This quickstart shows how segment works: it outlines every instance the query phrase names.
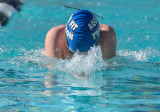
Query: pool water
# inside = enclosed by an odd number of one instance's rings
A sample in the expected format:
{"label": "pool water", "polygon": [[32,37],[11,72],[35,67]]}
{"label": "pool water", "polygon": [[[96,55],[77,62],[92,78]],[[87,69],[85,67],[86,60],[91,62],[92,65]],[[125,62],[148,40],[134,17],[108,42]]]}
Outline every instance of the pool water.
{"label": "pool water", "polygon": [[[159,5],[160,1],[158,0],[109,0],[75,0],[68,0],[66,3],[66,0],[26,0],[21,12],[13,15],[7,26],[0,29],[0,100],[0,111],[21,112],[112,112],[160,112],[160,31],[160,17],[159,13],[160,9]],[[109,60],[103,61],[99,46],[93,47],[89,52],[88,56],[86,56],[75,54],[72,60],[63,60],[51,59],[45,56],[44,42],[47,31],[53,27],[64,24],[68,21],[69,17],[75,10],[66,8],[61,4],[65,4],[82,9],[86,9],[90,10],[98,15],[103,17],[105,19],[98,18],[100,23],[111,25],[115,29],[117,37],[117,56]]]}

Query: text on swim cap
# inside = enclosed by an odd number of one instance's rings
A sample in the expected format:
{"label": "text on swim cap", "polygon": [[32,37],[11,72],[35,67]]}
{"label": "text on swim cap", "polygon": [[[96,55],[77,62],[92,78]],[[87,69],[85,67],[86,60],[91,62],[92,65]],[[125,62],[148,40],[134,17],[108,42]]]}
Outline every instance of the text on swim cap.
{"label": "text on swim cap", "polygon": [[96,39],[99,35],[100,31],[99,26],[98,29],[93,33],[92,34],[93,40],[97,40]]}
{"label": "text on swim cap", "polygon": [[[70,32],[67,28],[66,26],[65,33],[66,31],[66,35],[70,40],[74,40],[73,39],[74,34]],[[69,27],[74,31],[77,27],[78,29],[78,25],[74,22],[76,21],[72,20],[69,25]],[[70,19],[71,19],[71,18],[70,17]]]}
{"label": "text on swim cap", "polygon": [[[98,22],[94,14],[93,17],[91,21],[89,22],[88,26],[91,31],[96,27]],[[70,32],[67,28],[68,27],[65,28],[66,36],[71,40],[73,40],[74,36],[74,34]],[[78,24],[73,20],[72,20],[69,25],[69,27],[74,31],[77,27],[78,29]],[[93,40],[94,40],[99,36],[100,30],[98,26],[98,29],[93,33],[92,34]],[[68,22],[68,24],[71,19],[73,17],[71,16]]]}
{"label": "text on swim cap", "polygon": [[74,40],[73,39],[74,34],[70,32],[67,28],[66,26],[65,31],[66,35],[70,40]]}
{"label": "text on swim cap", "polygon": [[76,21],[72,20],[69,25],[69,27],[74,31],[77,27],[78,29],[78,25],[74,22]]}
{"label": "text on swim cap", "polygon": [[89,24],[88,25],[88,26],[91,31],[96,27],[98,22],[94,14],[93,17]]}

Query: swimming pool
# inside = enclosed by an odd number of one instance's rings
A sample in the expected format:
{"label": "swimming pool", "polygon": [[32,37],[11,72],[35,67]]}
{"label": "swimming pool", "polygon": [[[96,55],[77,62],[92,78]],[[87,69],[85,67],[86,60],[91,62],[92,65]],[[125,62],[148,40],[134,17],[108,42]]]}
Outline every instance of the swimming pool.
{"label": "swimming pool", "polygon": [[[0,100],[0,111],[37,112],[111,112],[141,112],[160,111],[160,37],[160,21],[159,8],[160,0],[120,0],[91,0],[68,0],[67,2],[64,0],[35,0],[29,1],[26,0],[23,10],[18,14],[14,14],[6,27],[1,28],[0,33]],[[115,29],[117,36],[117,56],[111,60],[103,61],[101,57],[101,53],[99,47],[96,47],[91,50],[88,56],[80,56],[76,55],[70,60],[64,60],[48,59],[44,54],[44,46],[45,36],[48,30],[54,26],[65,24],[68,20],[69,16],[76,10],[64,8],[61,4],[65,4],[72,6],[90,10],[98,15],[103,17],[105,19],[97,18],[101,23],[110,25]],[[81,79],[74,75],[84,71],[89,75]],[[55,65],[48,70],[46,67],[49,64]],[[63,71],[59,71],[58,69],[63,69]]]}

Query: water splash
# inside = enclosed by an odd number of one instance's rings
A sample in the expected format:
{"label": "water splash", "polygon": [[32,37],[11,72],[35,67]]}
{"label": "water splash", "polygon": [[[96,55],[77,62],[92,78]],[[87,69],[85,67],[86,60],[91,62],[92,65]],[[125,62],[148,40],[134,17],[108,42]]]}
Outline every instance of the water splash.
{"label": "water splash", "polygon": [[16,54],[15,56],[10,58],[8,62],[13,66],[16,67],[26,67],[30,69],[35,69],[35,65],[37,67],[46,67],[53,70],[53,71],[56,70],[64,71],[68,73],[82,73],[82,72],[86,74],[94,73],[96,71],[100,71],[102,67],[102,66],[106,65],[103,60],[101,50],[99,46],[95,46],[97,47],[93,47],[88,53],[88,55],[80,55],[77,53],[74,55],[72,59],[69,60],[65,59],[67,60],[58,59],[60,60],[53,58],[49,58],[45,56],[45,50],[43,49],[39,49],[27,51],[25,48],[21,47],[17,49],[13,50],[12,49],[12,54]]}
{"label": "water splash", "polygon": [[75,53],[73,57],[72,58],[72,59],[67,60],[69,59],[64,60],[60,59],[59,60],[55,59],[50,60],[50,67],[49,69],[53,70],[51,71],[56,71],[56,70],[65,72],[73,75],[79,78],[79,79],[83,78],[82,79],[88,78],[88,76],[92,74],[92,76],[94,75],[96,71],[100,71],[104,66],[107,66],[107,63],[103,61],[101,50],[99,46],[95,46],[97,47],[92,47],[90,51],[89,50],[88,55],[79,55],[79,53]]}
{"label": "water splash", "polygon": [[[136,61],[140,61],[144,62],[153,61],[151,62],[155,61],[155,62],[159,60],[160,59],[160,51],[156,49],[149,47],[147,48],[138,50],[138,51],[123,50],[119,50],[117,53],[118,55],[127,57],[129,59]],[[159,59],[157,59],[158,57]]]}
{"label": "water splash", "polygon": [[3,49],[1,47],[0,49],[0,54],[4,53],[3,52]]}
{"label": "water splash", "polygon": [[23,67],[22,68],[24,67],[27,68],[34,70],[34,69],[37,70],[37,68],[42,69],[40,68],[44,67],[39,65],[43,65],[44,62],[44,66],[46,62],[46,58],[44,54],[44,49],[39,49],[33,50],[33,49],[29,51],[28,52],[25,48],[21,47],[17,50],[16,48],[14,51],[15,53],[16,51],[16,56],[10,58],[8,62],[10,62],[8,63],[14,67],[19,68]]}
{"label": "water splash", "polygon": [[66,60],[65,68],[67,71],[82,72],[88,73],[86,74],[92,73],[98,70],[99,71],[104,63],[102,62],[104,62],[102,56],[101,50],[99,46],[98,46],[91,48],[91,49],[88,53],[88,55],[80,55],[77,53],[75,54],[71,60],[67,61]]}
{"label": "water splash", "polygon": [[48,68],[53,71],[62,71],[71,74],[76,74],[84,76],[87,74],[93,74],[97,71],[100,71],[112,69],[116,70],[120,68],[127,68],[140,69],[144,70],[149,69],[159,71],[160,69],[159,65],[160,55],[160,51],[156,49],[148,47],[149,48],[141,49],[138,51],[125,50],[121,50],[117,51],[117,56],[114,58],[105,61],[103,60],[101,50],[99,46],[96,46],[91,49],[88,53],[88,55],[79,55],[77,52],[70,60],[66,60],[51,58],[49,58],[45,56],[45,50],[43,49],[39,49],[27,51],[25,48],[20,48],[17,50],[15,50],[16,54],[16,56],[9,59],[9,63],[15,67],[27,67],[30,69],[35,70],[44,68]]}
{"label": "water splash", "polygon": [[149,48],[141,49],[138,51],[122,50],[117,51],[117,55],[118,55],[114,60],[113,62],[117,62],[118,64],[119,65],[114,67],[121,68],[129,68],[143,70],[147,70],[156,72],[160,72],[160,51],[156,49],[148,47]]}

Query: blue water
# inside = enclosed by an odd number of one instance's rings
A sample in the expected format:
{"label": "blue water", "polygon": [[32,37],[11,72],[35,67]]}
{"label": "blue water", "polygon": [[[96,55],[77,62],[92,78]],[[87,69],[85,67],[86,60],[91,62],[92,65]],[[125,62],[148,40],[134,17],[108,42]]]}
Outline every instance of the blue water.
{"label": "blue water", "polygon": [[[66,0],[28,0],[23,7],[21,12],[13,15],[7,26],[0,29],[0,100],[0,111],[21,112],[112,112],[159,112],[160,110],[160,31],[159,33],[160,25],[160,6],[159,8],[160,0],[99,0],[75,0],[68,0],[66,3]],[[100,23],[111,25],[115,29],[117,37],[117,57],[104,61],[101,56],[100,48],[96,47],[91,50],[88,56],[80,56],[76,54],[71,60],[64,60],[50,59],[45,56],[44,42],[47,31],[52,27],[67,23],[69,16],[76,10],[64,8],[61,4],[65,4],[83,9],[88,9],[100,16],[101,16],[105,19],[98,18]],[[80,72],[85,72],[88,76],[79,76]]]}

